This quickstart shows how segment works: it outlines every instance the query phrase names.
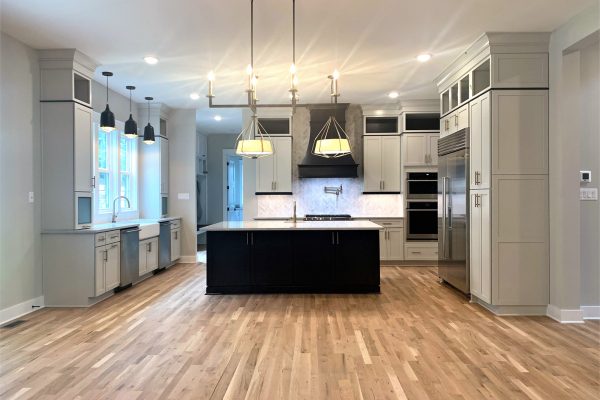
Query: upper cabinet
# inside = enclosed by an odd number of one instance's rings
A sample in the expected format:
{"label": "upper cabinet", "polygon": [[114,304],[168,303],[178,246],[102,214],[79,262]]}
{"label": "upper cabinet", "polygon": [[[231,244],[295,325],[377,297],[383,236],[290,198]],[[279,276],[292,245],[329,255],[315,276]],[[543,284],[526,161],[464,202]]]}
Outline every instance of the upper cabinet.
{"label": "upper cabinet", "polygon": [[259,158],[256,161],[256,194],[292,194],[292,137],[271,137],[274,150],[273,155]]}
{"label": "upper cabinet", "polygon": [[401,179],[400,173],[401,165],[400,136],[370,136],[368,135],[363,137],[364,163],[364,187],[363,191],[366,193],[400,193]]}
{"label": "upper cabinet", "polygon": [[406,133],[402,135],[403,139],[402,145],[403,153],[403,165],[406,167],[433,167],[437,166],[437,156],[438,152],[437,145],[439,134],[437,133],[423,133],[419,134],[415,133]]}
{"label": "upper cabinet", "polygon": [[291,135],[292,129],[292,117],[259,117],[258,120],[259,124],[264,128],[269,135],[274,136],[278,136],[283,135],[287,136]]}
{"label": "upper cabinet", "polygon": [[469,127],[469,105],[465,104],[458,109],[453,112],[448,114],[441,119],[441,130],[440,137],[444,137],[465,128]]}
{"label": "upper cabinet", "polygon": [[399,133],[399,119],[397,115],[395,116],[364,116],[364,135],[393,135]]}
{"label": "upper cabinet", "polygon": [[402,132],[436,132],[440,130],[440,114],[436,112],[406,112],[402,114],[403,128]]}

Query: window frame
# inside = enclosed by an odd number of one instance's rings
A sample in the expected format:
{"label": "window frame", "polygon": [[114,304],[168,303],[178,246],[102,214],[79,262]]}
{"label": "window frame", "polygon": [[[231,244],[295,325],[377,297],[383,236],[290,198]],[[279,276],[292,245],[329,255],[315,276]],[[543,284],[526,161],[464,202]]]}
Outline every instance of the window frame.
{"label": "window frame", "polygon": [[[127,196],[130,202],[131,207],[126,209],[122,208],[117,203],[118,220],[139,219],[138,154],[138,140],[124,137],[124,123],[116,120],[115,129],[107,134],[107,169],[100,169],[98,161],[99,152],[98,145],[100,126],[100,114],[94,111],[93,127],[94,171],[94,175],[99,179],[100,172],[105,172],[109,174],[108,195],[109,200],[108,209],[100,209],[100,201],[97,189],[93,192],[93,219],[94,223],[98,223],[111,222],[112,216],[112,208],[114,200],[121,192],[121,176],[127,174],[130,178],[130,192]],[[128,164],[128,169],[124,174],[121,170],[121,139],[127,140]]]}

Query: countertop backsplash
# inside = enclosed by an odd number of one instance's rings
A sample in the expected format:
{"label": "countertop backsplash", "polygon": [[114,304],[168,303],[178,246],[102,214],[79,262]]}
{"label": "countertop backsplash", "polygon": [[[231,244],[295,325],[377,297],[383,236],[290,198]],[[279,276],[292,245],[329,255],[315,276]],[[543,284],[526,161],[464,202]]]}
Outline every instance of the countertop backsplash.
{"label": "countertop backsplash", "polygon": [[[293,195],[264,195],[258,196],[258,217],[291,217],[293,210],[293,201],[297,201],[297,215],[302,216],[306,214],[349,214],[355,217],[383,217],[398,218],[403,216],[403,199],[401,194],[376,194],[362,195],[363,186],[362,179],[340,178],[328,178],[316,179],[299,179],[293,182]],[[338,195],[324,193],[324,186],[338,187],[342,185],[343,191]]]}

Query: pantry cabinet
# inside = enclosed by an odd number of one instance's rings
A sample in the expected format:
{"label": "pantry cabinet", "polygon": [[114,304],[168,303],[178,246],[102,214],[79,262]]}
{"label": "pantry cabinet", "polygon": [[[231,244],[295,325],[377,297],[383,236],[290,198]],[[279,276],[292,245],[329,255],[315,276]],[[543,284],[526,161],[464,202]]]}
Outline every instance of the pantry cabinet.
{"label": "pantry cabinet", "polygon": [[470,285],[471,293],[476,296],[489,303],[492,301],[491,294],[491,221],[490,194],[489,190],[472,190],[470,193],[470,226],[469,230],[470,244]]}
{"label": "pantry cabinet", "polygon": [[439,137],[439,133],[406,133],[402,135],[403,139],[403,166],[420,166],[433,167],[437,166],[437,144]]}
{"label": "pantry cabinet", "polygon": [[363,140],[364,146],[364,193],[399,193],[401,185],[401,165],[400,136],[365,136]]}
{"label": "pantry cabinet", "polygon": [[292,194],[292,137],[271,137],[274,151],[273,155],[264,157],[258,158],[256,162],[256,194]]}

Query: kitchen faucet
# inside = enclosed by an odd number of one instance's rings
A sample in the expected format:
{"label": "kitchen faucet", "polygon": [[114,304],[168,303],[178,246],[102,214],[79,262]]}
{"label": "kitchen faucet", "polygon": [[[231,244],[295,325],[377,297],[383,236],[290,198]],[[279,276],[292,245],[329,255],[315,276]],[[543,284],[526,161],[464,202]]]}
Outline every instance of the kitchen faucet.
{"label": "kitchen faucet", "polygon": [[125,199],[127,203],[127,207],[129,208],[131,207],[129,199],[125,196],[121,196],[123,195],[116,197],[113,202],[112,222],[113,223],[117,222],[116,221],[117,216],[118,212],[116,210],[116,202],[121,198]]}
{"label": "kitchen faucet", "polygon": [[295,223],[297,222],[296,207],[296,201],[294,201],[293,204],[293,211],[292,222]]}

